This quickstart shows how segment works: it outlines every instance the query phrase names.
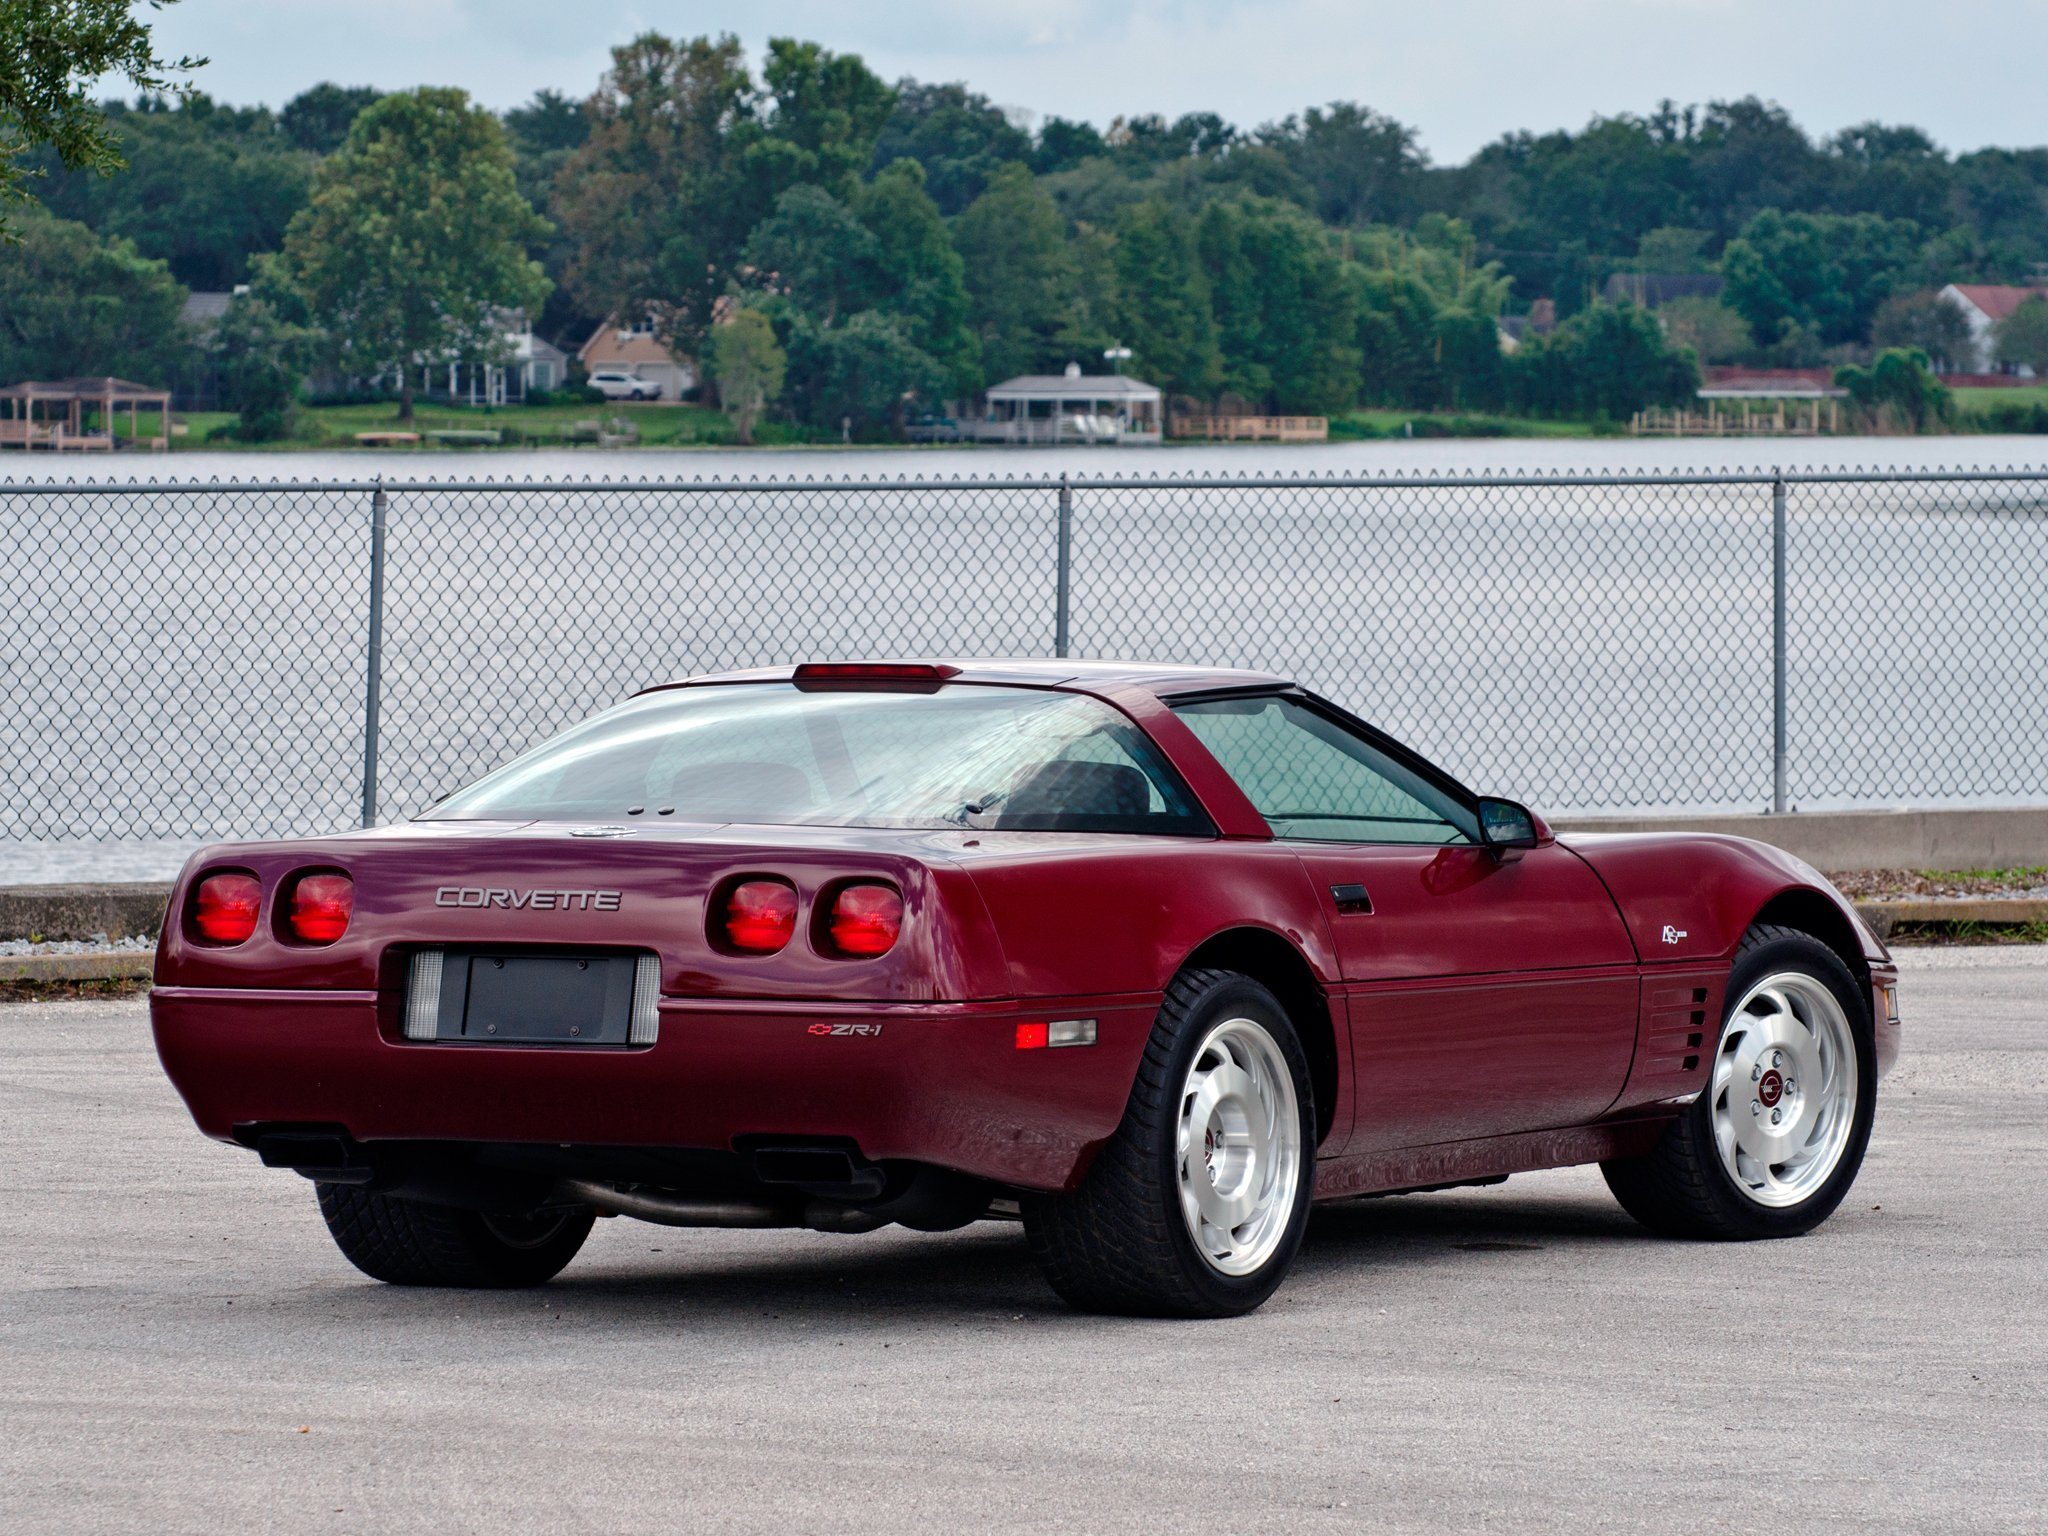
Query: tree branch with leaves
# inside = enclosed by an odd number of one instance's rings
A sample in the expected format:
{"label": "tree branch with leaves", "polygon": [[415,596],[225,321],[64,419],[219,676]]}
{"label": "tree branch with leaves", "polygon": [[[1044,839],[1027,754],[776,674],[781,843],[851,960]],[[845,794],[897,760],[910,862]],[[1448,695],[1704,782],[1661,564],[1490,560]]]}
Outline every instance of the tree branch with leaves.
{"label": "tree branch with leaves", "polygon": [[[139,92],[164,93],[187,89],[181,77],[208,62],[203,58],[163,59],[156,54],[147,23],[132,0],[0,0],[0,237],[14,243],[6,218],[6,206],[33,200],[26,184],[35,174],[21,166],[22,156],[40,144],[52,147],[67,170],[89,169],[105,176],[125,167],[118,137],[87,91],[107,75],[123,75]],[[158,10],[175,0],[148,0],[148,10]]]}

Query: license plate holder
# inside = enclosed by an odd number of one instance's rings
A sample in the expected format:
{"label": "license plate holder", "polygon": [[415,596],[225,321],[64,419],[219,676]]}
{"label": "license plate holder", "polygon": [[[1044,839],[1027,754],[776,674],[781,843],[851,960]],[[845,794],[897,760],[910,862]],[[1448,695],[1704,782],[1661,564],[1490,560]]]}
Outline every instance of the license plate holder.
{"label": "license plate holder", "polygon": [[409,988],[406,1032],[409,1038],[471,1043],[584,1047],[630,1045],[638,958],[632,954],[588,952],[538,952],[512,949],[452,947],[439,952],[438,996],[422,995],[421,976],[416,967]]}

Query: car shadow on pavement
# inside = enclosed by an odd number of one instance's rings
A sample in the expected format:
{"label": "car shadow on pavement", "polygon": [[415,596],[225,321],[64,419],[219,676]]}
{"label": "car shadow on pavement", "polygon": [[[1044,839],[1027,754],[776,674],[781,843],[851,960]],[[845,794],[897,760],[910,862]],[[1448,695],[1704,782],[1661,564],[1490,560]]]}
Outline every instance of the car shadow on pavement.
{"label": "car shadow on pavement", "polygon": [[[605,1236],[626,1230],[641,1242],[599,1244],[541,1291],[462,1292],[462,1310],[514,1317],[535,1315],[535,1305],[615,1330],[672,1333],[679,1326],[778,1331],[815,1325],[892,1335],[905,1324],[1079,1320],[1040,1278],[1018,1225],[992,1223],[937,1237],[898,1231],[866,1237],[763,1237],[756,1252],[727,1235],[693,1248],[693,1233],[651,1226],[636,1232],[621,1223]],[[1598,1201],[1489,1192],[1482,1196],[1419,1195],[1318,1207],[1296,1266],[1297,1275],[1332,1280],[1353,1272],[1362,1280],[1456,1260],[1462,1252],[1486,1253],[1511,1263],[1518,1254],[1652,1240],[1623,1213]],[[437,1316],[449,1306],[450,1294],[365,1284],[310,1287],[297,1295],[330,1315],[337,1306],[357,1322],[391,1324]]]}
{"label": "car shadow on pavement", "polygon": [[1369,1266],[1384,1272],[1442,1262],[1446,1255],[1475,1252],[1508,1255],[1559,1250],[1584,1250],[1655,1240],[1615,1205],[1596,1196],[1561,1198],[1554,1194],[1524,1195],[1487,1191],[1364,1198],[1316,1207],[1296,1265],[1297,1274],[1320,1274]]}

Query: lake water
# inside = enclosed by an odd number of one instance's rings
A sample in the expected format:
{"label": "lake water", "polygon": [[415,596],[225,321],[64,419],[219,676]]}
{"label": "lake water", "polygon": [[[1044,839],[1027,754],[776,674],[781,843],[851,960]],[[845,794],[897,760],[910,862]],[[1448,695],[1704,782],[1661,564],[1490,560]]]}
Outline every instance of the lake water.
{"label": "lake water", "polygon": [[1776,467],[1884,470],[2048,468],[2048,439],[2024,435],[1909,438],[1792,438],[1768,440],[1556,439],[1397,440],[1320,444],[1169,445],[1150,448],[1033,448],[971,447],[652,450],[243,452],[97,457],[0,453],[0,480],[360,480],[372,478],[648,478],[696,480],[759,477],[962,477],[1072,475],[1298,474],[1695,473]]}
{"label": "lake water", "polygon": [[[2048,467],[2048,439],[1974,438],[1746,441],[1484,440],[1106,450],[976,449],[495,453],[190,454],[104,459],[0,456],[0,480],[106,487],[141,479],[187,487],[171,493],[0,496],[0,668],[8,688],[0,725],[0,876],[143,869],[152,853],[89,845],[338,827],[353,821],[361,768],[368,516],[360,492],[267,493],[263,482],[552,480],[573,490],[406,492],[390,499],[380,815],[398,817],[567,722],[652,681],[697,670],[833,654],[1049,654],[1053,637],[1054,498],[1043,489],[919,489],[918,480],[1289,475],[1692,474],[1755,470],[2018,471]],[[1079,489],[1073,496],[1072,653],[1255,665],[1300,678],[1406,738],[1475,785],[1553,810],[1763,808],[1770,797],[1770,511],[1768,487],[1252,488]],[[2031,802],[2048,798],[2048,485],[1981,482],[1794,487],[1790,523],[1791,784],[1796,805]],[[605,492],[605,480],[661,481],[689,492]],[[900,482],[890,490],[834,491],[846,480]],[[726,488],[761,478],[784,483],[764,494]]]}

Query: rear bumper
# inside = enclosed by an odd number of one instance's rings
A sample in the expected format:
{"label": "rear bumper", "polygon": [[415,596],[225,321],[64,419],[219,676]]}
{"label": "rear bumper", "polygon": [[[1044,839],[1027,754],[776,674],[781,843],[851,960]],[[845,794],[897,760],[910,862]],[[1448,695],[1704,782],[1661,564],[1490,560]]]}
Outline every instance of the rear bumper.
{"label": "rear bumper", "polygon": [[[1121,1118],[1158,999],[1060,999],[1033,1004],[817,1005],[663,999],[657,1042],[645,1048],[529,1047],[404,1041],[394,1009],[373,993],[166,987],[151,994],[152,1023],[160,1059],[203,1132],[232,1141],[237,1126],[284,1122],[340,1126],[359,1142],[436,1140],[726,1150],[741,1136],[849,1137],[868,1158],[913,1160],[1033,1190],[1070,1188]],[[1017,1050],[1015,1025],[1022,1020],[1096,1018],[1099,1042],[1090,1048]]]}

